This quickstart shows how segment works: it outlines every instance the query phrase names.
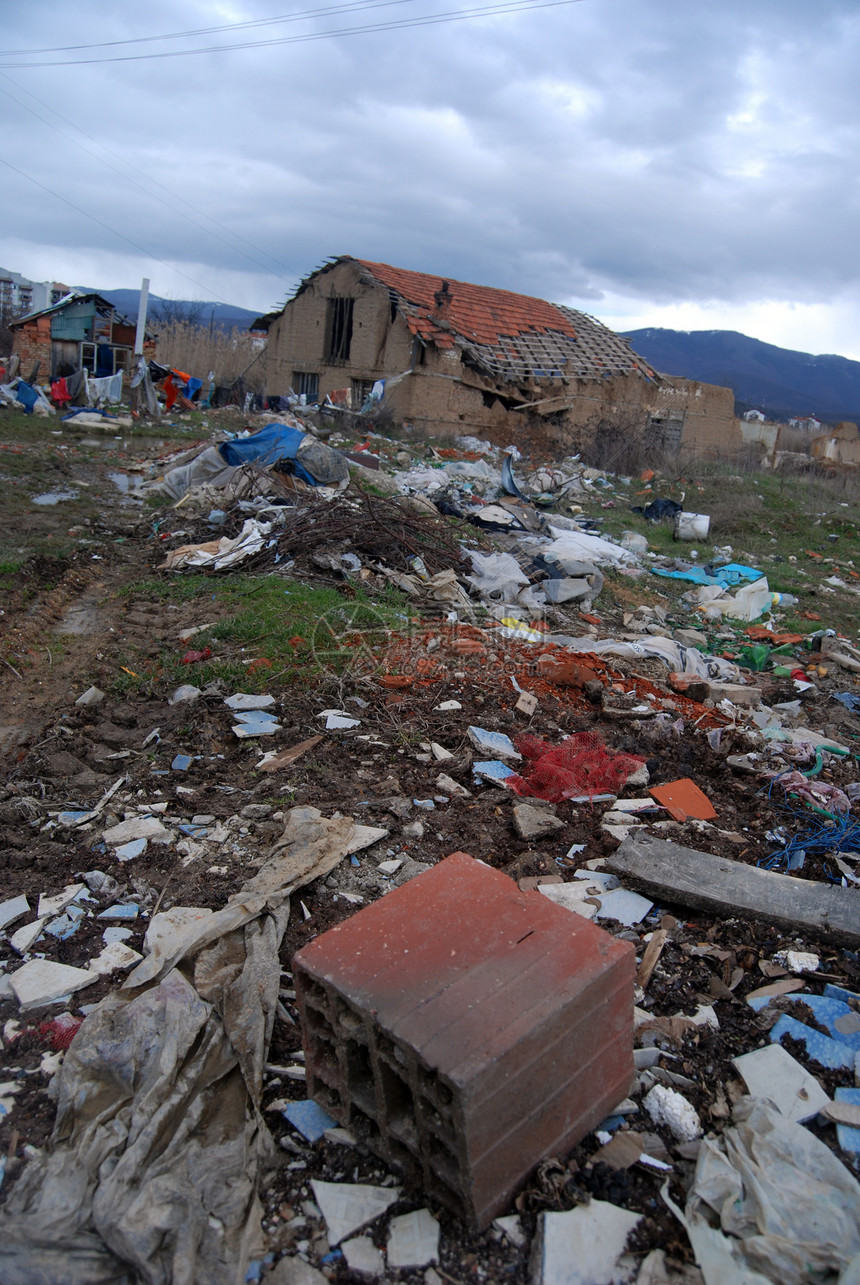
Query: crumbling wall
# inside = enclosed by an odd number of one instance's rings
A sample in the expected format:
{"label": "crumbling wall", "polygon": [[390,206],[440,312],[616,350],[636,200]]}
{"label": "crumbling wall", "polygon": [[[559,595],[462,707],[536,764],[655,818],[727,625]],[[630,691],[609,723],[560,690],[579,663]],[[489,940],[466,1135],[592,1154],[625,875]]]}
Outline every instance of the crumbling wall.
{"label": "crumbling wall", "polygon": [[39,378],[43,380],[49,378],[52,368],[51,316],[43,316],[36,318],[22,326],[13,329],[13,354],[20,358],[20,371],[22,375],[30,375],[37,361],[40,363]]}
{"label": "crumbling wall", "polygon": [[[265,363],[266,387],[269,392],[283,394],[294,384],[294,373],[318,376],[319,398],[351,386],[352,381],[371,382],[382,377],[391,377],[409,369],[413,359],[412,337],[402,317],[393,313],[388,293],[384,287],[362,282],[359,264],[345,261],[311,280],[299,296],[289,302],[270,327]],[[336,298],[353,299],[352,330],[348,359],[331,360],[327,353],[328,336],[327,319],[328,300]]]}
{"label": "crumbling wall", "polygon": [[856,424],[848,421],[843,421],[835,426],[832,433],[814,438],[810,445],[810,452],[813,458],[818,461],[860,466],[860,433]]}

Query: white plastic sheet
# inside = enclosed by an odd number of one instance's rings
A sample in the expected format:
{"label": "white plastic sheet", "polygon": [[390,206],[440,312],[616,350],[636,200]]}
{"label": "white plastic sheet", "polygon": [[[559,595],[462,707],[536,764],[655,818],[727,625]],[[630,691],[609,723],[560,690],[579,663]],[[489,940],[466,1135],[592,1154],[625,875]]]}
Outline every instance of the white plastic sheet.
{"label": "white plastic sheet", "polygon": [[764,1098],[741,1098],[734,1111],[734,1124],[717,1139],[706,1139],[701,1145],[694,1182],[688,1197],[685,1215],[672,1206],[685,1225],[707,1285],[804,1285],[812,1279],[824,1279],[829,1272],[840,1273],[842,1285],[856,1278],[856,1260],[860,1252],[860,1185],[832,1152],[802,1125],[792,1122]]}
{"label": "white plastic sheet", "polygon": [[48,1149],[28,1164],[0,1215],[0,1279],[6,1285],[197,1285],[240,1285],[259,1234],[258,1170],[273,1146],[259,1108],[262,1078],[278,1002],[279,948],[289,914],[289,894],[313,879],[327,875],[351,848],[357,828],[350,818],[326,819],[314,808],[292,809],[284,832],[263,867],[222,910],[189,921],[132,973],[121,991],[110,994],[86,1018],[52,1083],[58,1113]]}

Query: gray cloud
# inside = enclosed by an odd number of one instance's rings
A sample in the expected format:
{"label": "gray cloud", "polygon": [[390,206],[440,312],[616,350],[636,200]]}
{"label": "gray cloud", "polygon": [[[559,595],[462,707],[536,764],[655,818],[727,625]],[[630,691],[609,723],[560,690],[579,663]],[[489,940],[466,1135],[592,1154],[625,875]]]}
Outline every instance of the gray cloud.
{"label": "gray cloud", "polygon": [[[54,277],[69,278],[63,263],[128,264],[128,279],[88,281],[102,287],[133,284],[143,262],[158,293],[208,295],[267,309],[326,255],[343,252],[579,303],[599,315],[601,301],[618,296],[656,307],[685,302],[749,305],[762,300],[826,304],[855,286],[860,275],[855,234],[860,150],[857,80],[860,18],[850,0],[729,0],[717,7],[666,0],[586,0],[572,5],[473,21],[186,58],[0,72],[0,88],[61,129],[62,134],[3,94],[0,157],[58,193],[53,197],[8,168],[0,185],[0,263],[33,276],[27,255],[53,246]],[[212,23],[210,6],[155,4],[137,14],[81,3],[15,7],[3,21],[6,48],[80,43],[82,31],[108,41]],[[437,0],[265,30],[277,35],[454,8]],[[172,278],[162,263],[173,264],[201,284],[197,292]],[[246,0],[245,17],[268,16],[262,0]],[[100,219],[96,224],[58,197]]]}

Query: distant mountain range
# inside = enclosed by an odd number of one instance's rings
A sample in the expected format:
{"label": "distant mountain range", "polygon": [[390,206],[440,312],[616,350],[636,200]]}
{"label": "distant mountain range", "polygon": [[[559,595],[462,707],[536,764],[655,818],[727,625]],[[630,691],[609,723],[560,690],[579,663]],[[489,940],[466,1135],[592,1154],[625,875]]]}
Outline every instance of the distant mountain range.
{"label": "distant mountain range", "polygon": [[[195,324],[229,330],[235,327],[247,330],[260,313],[222,303],[166,299],[150,293],[147,312],[150,326],[156,327],[158,320],[194,320]],[[140,291],[136,289],[107,290],[89,286],[79,288],[97,293],[114,305],[118,312],[132,320],[136,320],[139,308]]]}
{"label": "distant mountain range", "polygon": [[860,362],[834,355],[813,355],[781,348],[731,331],[678,331],[654,327],[626,332],[635,350],[662,373],[729,387],[735,392],[737,414],[754,408],[777,420],[813,415],[827,424],[847,420],[860,423]]}

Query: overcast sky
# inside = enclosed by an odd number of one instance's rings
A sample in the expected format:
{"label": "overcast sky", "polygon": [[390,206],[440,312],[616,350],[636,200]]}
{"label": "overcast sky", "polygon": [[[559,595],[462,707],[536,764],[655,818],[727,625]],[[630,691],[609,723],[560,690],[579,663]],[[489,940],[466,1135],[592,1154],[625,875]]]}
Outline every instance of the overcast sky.
{"label": "overcast sky", "polygon": [[[299,279],[329,256],[342,253],[531,294],[586,310],[615,328],[733,329],[782,346],[860,358],[858,211],[860,184],[860,7],[855,0],[576,0],[544,6],[534,0],[513,0],[518,11],[345,35],[332,32],[503,6],[499,0],[151,0],[146,4],[32,0],[4,7],[0,61],[0,265],[33,278],[109,290],[150,280],[153,293],[169,297],[221,300],[264,312],[285,300]],[[150,37],[287,16],[293,20],[168,40]],[[7,52],[86,44],[97,47],[47,54]],[[177,50],[216,47],[221,51],[165,57]]]}

